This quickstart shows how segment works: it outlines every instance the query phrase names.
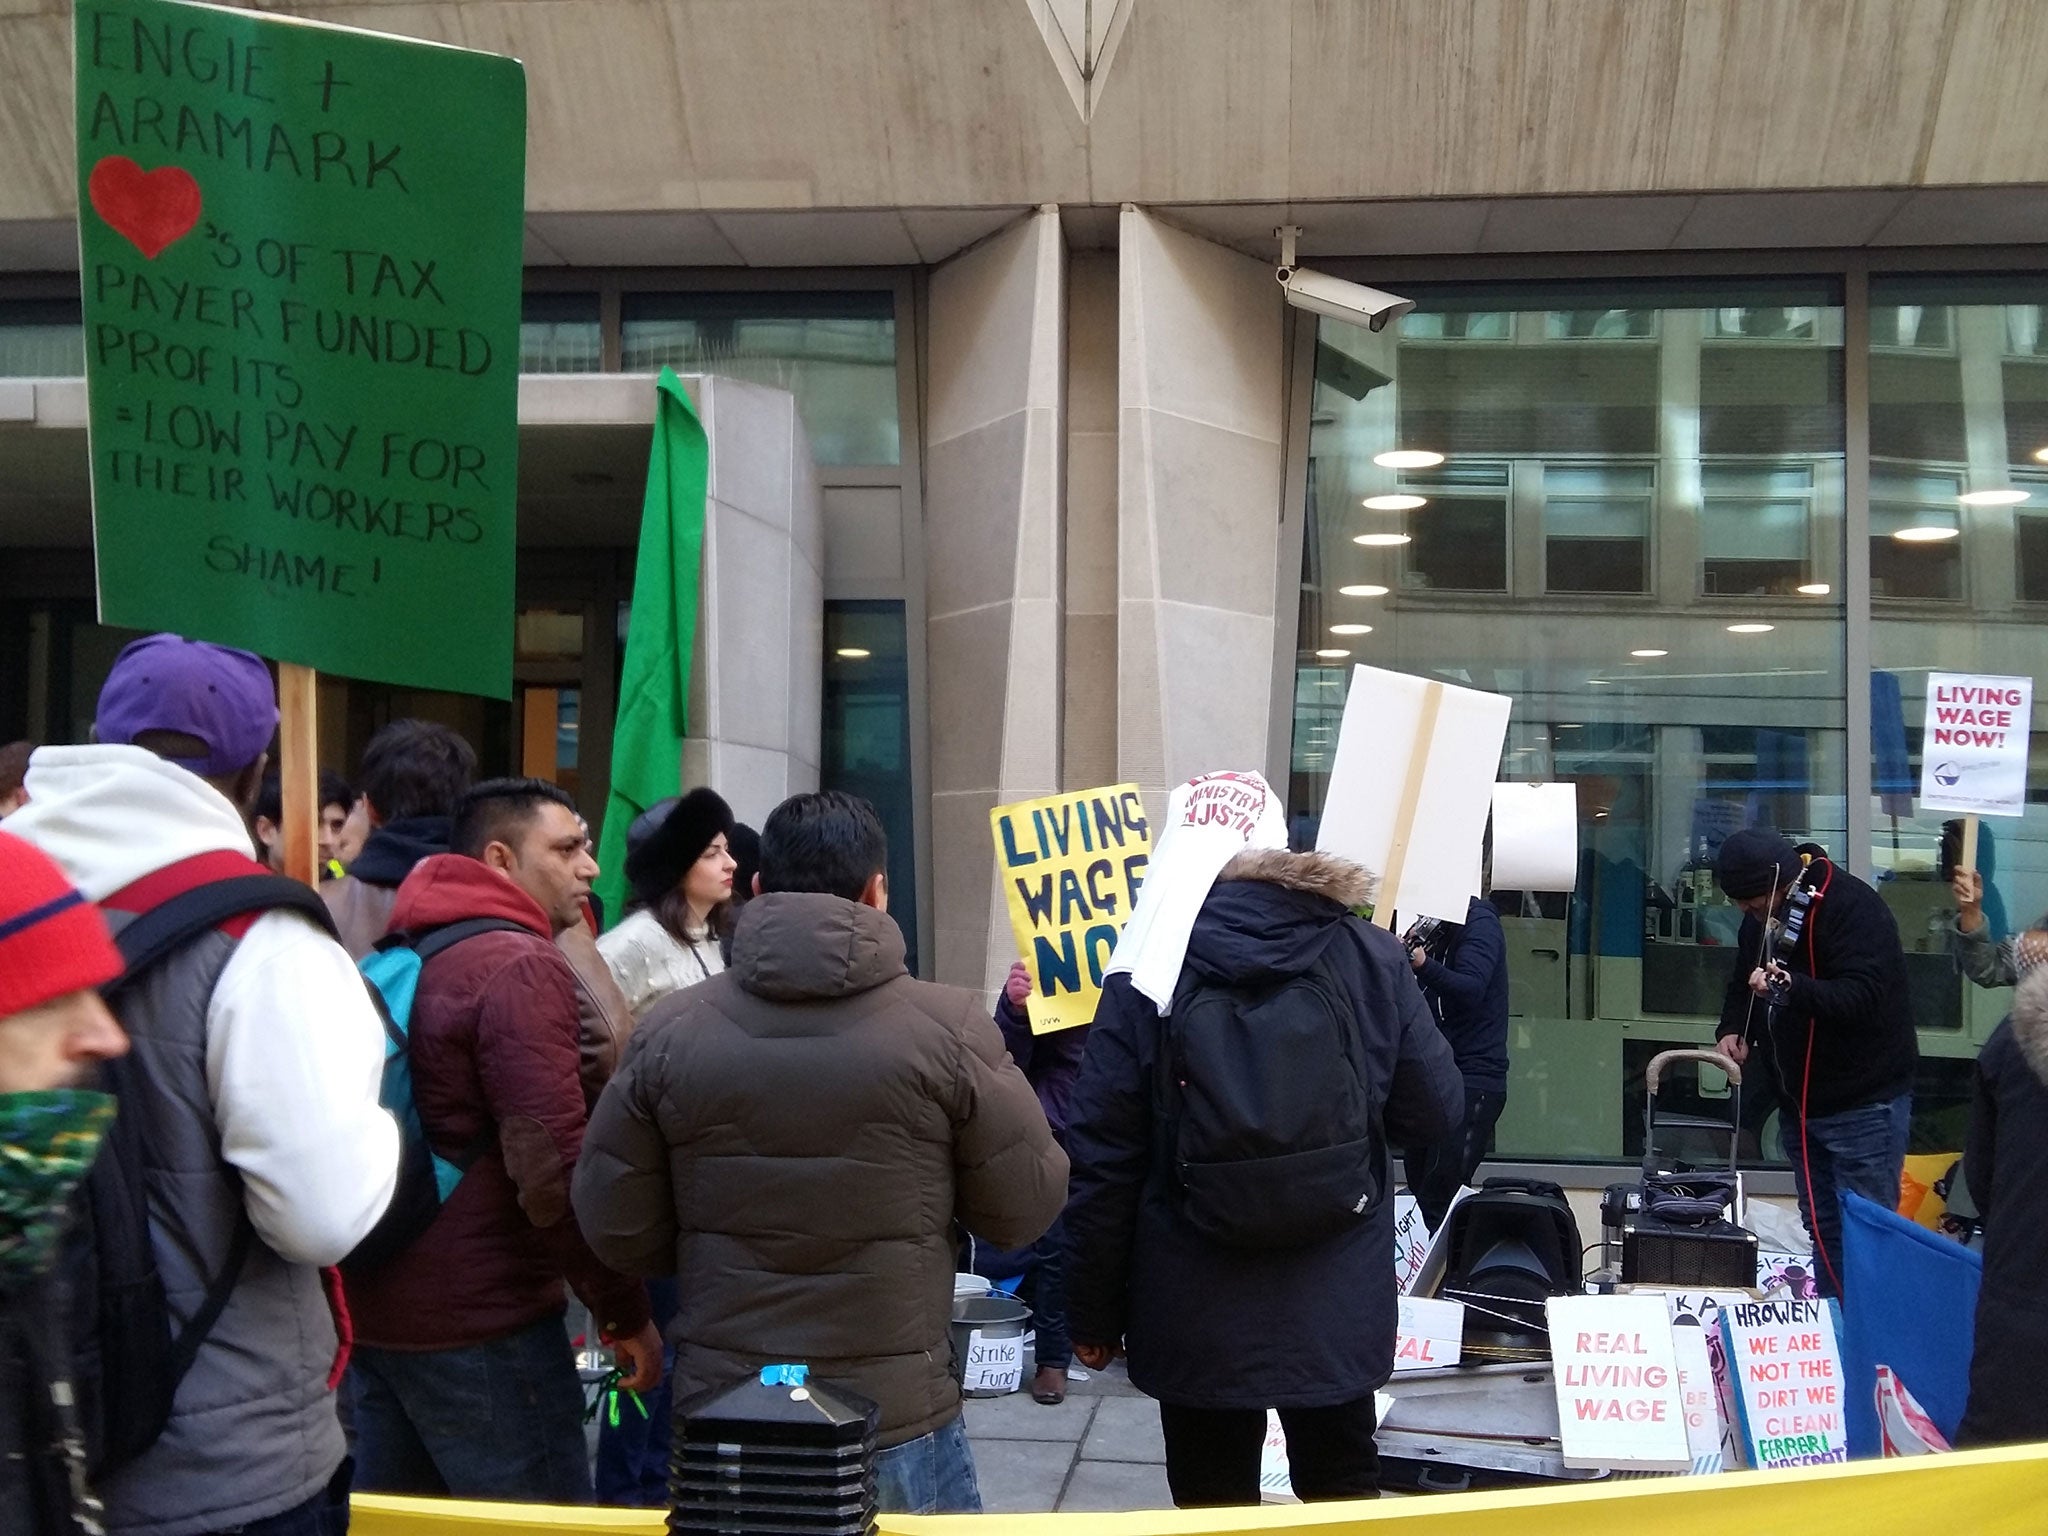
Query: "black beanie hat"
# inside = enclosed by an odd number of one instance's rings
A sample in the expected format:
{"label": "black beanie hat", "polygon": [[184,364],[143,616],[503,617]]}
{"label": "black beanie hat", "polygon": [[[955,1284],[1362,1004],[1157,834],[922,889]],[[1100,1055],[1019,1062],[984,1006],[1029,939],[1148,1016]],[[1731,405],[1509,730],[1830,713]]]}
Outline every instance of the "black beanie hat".
{"label": "black beanie hat", "polygon": [[1771,892],[1795,877],[1801,868],[1800,856],[1791,841],[1772,828],[1750,827],[1731,833],[1723,842],[1715,860],[1715,877],[1725,895],[1737,901]]}
{"label": "black beanie hat", "polygon": [[652,906],[673,889],[716,837],[733,833],[734,819],[728,804],[715,791],[699,787],[682,796],[661,801],[634,819],[627,832],[626,876],[636,902]]}

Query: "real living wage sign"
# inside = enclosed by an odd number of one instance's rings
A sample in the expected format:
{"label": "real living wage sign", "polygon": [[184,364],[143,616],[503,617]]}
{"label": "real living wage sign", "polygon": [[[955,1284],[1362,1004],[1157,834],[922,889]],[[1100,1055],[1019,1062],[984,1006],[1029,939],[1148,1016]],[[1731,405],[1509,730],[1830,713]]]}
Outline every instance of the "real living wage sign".
{"label": "real living wage sign", "polygon": [[176,631],[339,674],[506,697],[511,676],[525,99],[523,67],[507,58],[300,21],[164,0],[77,0],[76,46],[80,230],[99,611],[106,624]]}

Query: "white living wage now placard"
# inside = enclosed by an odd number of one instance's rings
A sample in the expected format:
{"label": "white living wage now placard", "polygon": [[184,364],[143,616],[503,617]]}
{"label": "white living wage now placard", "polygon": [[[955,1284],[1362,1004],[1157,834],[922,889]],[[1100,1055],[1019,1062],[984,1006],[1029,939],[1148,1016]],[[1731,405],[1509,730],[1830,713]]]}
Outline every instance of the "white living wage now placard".
{"label": "white living wage now placard", "polygon": [[1927,675],[1920,809],[1978,815],[2019,816],[2024,815],[2030,734],[2032,678],[1941,673]]}

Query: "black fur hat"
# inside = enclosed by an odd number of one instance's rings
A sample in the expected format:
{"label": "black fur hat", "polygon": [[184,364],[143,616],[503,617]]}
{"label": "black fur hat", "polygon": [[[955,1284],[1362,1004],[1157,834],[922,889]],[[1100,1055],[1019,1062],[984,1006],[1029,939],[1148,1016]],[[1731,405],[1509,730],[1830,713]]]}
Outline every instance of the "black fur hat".
{"label": "black fur hat", "polygon": [[714,840],[722,834],[730,838],[735,822],[728,803],[712,789],[699,787],[682,796],[662,800],[634,819],[627,832],[626,876],[636,902],[651,906],[673,889]]}

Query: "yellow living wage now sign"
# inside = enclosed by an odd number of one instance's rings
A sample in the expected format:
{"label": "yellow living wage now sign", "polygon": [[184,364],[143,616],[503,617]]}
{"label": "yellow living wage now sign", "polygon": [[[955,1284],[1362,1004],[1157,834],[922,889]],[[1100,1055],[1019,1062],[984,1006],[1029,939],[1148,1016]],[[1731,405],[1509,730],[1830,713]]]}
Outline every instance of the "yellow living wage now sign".
{"label": "yellow living wage now sign", "polygon": [[994,808],[990,816],[998,867],[1018,951],[1031,970],[1034,986],[1027,1009],[1034,1033],[1047,1033],[1090,1023],[1099,1001],[1103,976],[1144,880],[1150,857],[1149,824],[1137,786],[1125,784],[1057,795]]}

